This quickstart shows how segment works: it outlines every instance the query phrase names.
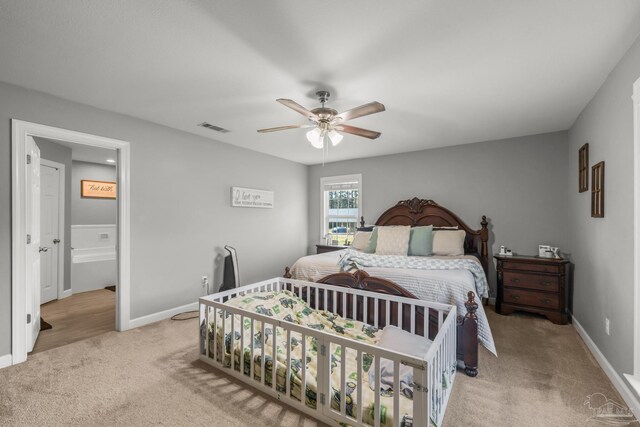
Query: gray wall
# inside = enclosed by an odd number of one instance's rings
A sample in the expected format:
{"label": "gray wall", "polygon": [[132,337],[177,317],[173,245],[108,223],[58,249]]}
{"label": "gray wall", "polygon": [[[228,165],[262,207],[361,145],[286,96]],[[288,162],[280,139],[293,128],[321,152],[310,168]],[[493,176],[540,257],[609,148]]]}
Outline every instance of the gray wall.
{"label": "gray wall", "polygon": [[[504,245],[521,254],[537,254],[537,245],[546,244],[567,248],[567,207],[566,196],[567,132],[552,133],[385,156],[313,166],[309,168],[309,252],[315,250],[312,246],[320,240],[320,177],[362,173],[362,207],[365,220],[371,224],[388,208],[400,200],[414,197],[429,198],[458,214],[470,227],[480,228],[481,215],[487,215],[490,225],[490,256],[498,252],[497,247]],[[493,292],[495,288],[495,270],[491,262],[490,283]]]}
{"label": "gray wall", "polygon": [[[566,173],[568,182],[569,242],[572,260],[575,264],[574,279],[573,314],[619,374],[633,372],[633,313],[634,309],[633,266],[633,119],[632,88],[634,81],[640,77],[640,42],[636,41],[606,80],[569,131],[569,161]],[[578,148],[589,142],[589,167],[601,160],[605,160],[605,218],[590,218],[590,192],[578,193]],[[610,335],[606,336],[604,328],[605,317],[610,318]]]}
{"label": "gray wall", "polygon": [[72,166],[72,178],[71,201],[72,210],[71,219],[73,225],[100,224],[116,224],[117,214],[117,201],[112,199],[81,198],[81,180],[96,180],[101,181],[116,182],[116,167],[107,165],[78,161],[73,161]]}
{"label": "gray wall", "polygon": [[[11,152],[10,119],[13,118],[130,141],[132,161],[131,178],[131,316],[135,318],[195,301],[203,292],[200,282],[200,275],[213,275],[217,257],[225,243],[238,249],[241,280],[244,284],[281,274],[282,268],[307,252],[307,167],[277,158],[243,149],[126,116],[94,108],[0,82],[0,355],[10,353],[11,307],[10,254],[11,206]],[[273,190],[275,194],[275,209],[231,208],[230,203],[230,189],[231,185]]]}
{"label": "gray wall", "polygon": [[40,138],[34,138],[40,150],[42,158],[63,164],[65,165],[65,212],[65,229],[63,232],[64,270],[64,289],[67,290],[71,288],[71,234],[70,230],[71,220],[71,204],[70,200],[71,188],[72,152],[70,148],[60,145],[48,140]]}

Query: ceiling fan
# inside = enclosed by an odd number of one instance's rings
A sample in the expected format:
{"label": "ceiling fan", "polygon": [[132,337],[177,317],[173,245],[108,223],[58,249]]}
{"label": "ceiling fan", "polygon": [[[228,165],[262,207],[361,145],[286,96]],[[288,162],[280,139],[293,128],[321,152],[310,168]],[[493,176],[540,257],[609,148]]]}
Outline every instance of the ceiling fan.
{"label": "ceiling fan", "polygon": [[380,112],[385,111],[384,105],[378,102],[373,102],[339,113],[335,110],[324,106],[331,94],[327,91],[318,91],[316,93],[322,106],[311,110],[309,110],[292,100],[288,99],[277,99],[276,101],[286,106],[303,115],[315,124],[303,125],[295,125],[283,126],[258,130],[258,132],[263,133],[292,129],[313,127],[306,135],[310,143],[316,148],[320,149],[324,148],[326,138],[330,141],[333,146],[337,145],[344,137],[339,132],[347,133],[371,139],[377,139],[382,133],[344,124],[344,122],[360,117]]}

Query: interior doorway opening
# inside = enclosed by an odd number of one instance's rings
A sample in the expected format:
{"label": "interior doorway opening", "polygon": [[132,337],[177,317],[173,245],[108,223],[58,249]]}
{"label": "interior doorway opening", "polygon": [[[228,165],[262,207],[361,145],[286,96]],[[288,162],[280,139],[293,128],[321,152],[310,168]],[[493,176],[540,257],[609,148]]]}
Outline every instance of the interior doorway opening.
{"label": "interior doorway opening", "polygon": [[117,151],[56,140],[33,137],[40,153],[40,333],[29,354],[44,351],[115,330],[115,319],[117,268]]}
{"label": "interior doorway opening", "polygon": [[[12,344],[11,365],[27,360],[27,353],[33,349],[41,332],[42,300],[50,304],[71,301],[74,293],[72,275],[73,257],[87,262],[112,261],[109,284],[103,284],[100,290],[110,294],[115,304],[109,327],[121,331],[130,328],[130,266],[129,175],[130,163],[128,142],[12,119]],[[62,146],[68,146],[95,153],[108,159],[118,167],[110,166],[114,172],[112,181],[96,179],[84,189],[79,188],[86,183],[70,179],[71,167],[58,160],[42,159],[37,140]],[[89,224],[91,231],[84,233],[109,244],[81,248],[73,254],[72,222],[67,207],[76,192],[79,198],[93,199],[106,198],[114,201],[111,224]],[[98,275],[95,270],[86,280],[79,281],[76,290],[83,290],[81,285],[94,286]],[[95,225],[107,226],[108,230],[96,230]],[[106,286],[115,288],[115,292],[104,290]],[[81,308],[87,301],[75,304]],[[41,223],[41,212],[46,216]],[[69,192],[70,184],[75,188]]]}

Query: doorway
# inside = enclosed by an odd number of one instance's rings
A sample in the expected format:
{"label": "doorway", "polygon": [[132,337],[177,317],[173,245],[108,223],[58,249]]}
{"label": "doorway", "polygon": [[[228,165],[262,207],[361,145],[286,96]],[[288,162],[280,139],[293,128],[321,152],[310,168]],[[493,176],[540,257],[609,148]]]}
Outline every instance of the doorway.
{"label": "doorway", "polygon": [[[128,142],[22,121],[13,119],[12,124],[12,347],[11,364],[21,363],[27,359],[27,352],[32,349],[40,331],[40,300],[54,295],[54,283],[58,298],[65,292],[60,293],[60,284],[65,282],[60,279],[60,248],[70,243],[69,238],[61,235],[54,237],[55,225],[41,226],[40,215],[43,209],[50,214],[56,205],[52,199],[51,206],[44,206],[41,197],[43,191],[54,194],[55,184],[45,190],[41,186],[43,174],[47,174],[44,181],[48,183],[56,177],[55,168],[42,161],[34,137],[49,139],[87,146],[115,150],[118,165],[117,176],[117,217],[115,234],[117,238],[116,275],[116,302],[115,329],[121,331],[129,329],[130,319],[130,265],[129,184],[130,154]],[[48,276],[45,281],[41,281],[41,271]],[[42,270],[41,262],[52,268]],[[40,288],[40,283],[47,287],[47,293]],[[53,265],[56,261],[57,255],[57,271]],[[60,207],[58,202],[58,225]],[[60,178],[58,171],[58,186]]]}

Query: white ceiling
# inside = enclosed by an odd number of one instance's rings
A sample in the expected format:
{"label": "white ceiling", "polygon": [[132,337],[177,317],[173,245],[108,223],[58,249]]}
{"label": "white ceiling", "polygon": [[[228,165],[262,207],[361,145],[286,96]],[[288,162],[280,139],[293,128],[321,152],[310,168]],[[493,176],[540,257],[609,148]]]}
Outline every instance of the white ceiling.
{"label": "white ceiling", "polygon": [[117,160],[117,155],[116,150],[90,146],[64,141],[50,139],[48,138],[40,138],[49,142],[65,146],[72,149],[72,160],[79,161],[102,164],[111,166],[115,166],[115,163],[107,162],[108,159]]}
{"label": "white ceiling", "polygon": [[[320,88],[333,92],[328,106],[341,111],[375,100],[384,103],[388,111],[349,122],[353,125],[383,132],[375,142],[347,134],[341,144],[329,152],[329,161],[395,153],[568,129],[640,31],[640,0],[483,0],[327,1],[291,0],[269,1],[85,0],[0,0],[0,80],[109,110],[116,111],[214,139],[307,164],[320,163],[322,154],[307,143],[302,129],[259,135],[256,128],[305,123],[304,117],[275,102],[278,97],[290,98],[309,108],[318,106],[313,93]],[[204,120],[232,131],[224,135],[195,126]]]}

